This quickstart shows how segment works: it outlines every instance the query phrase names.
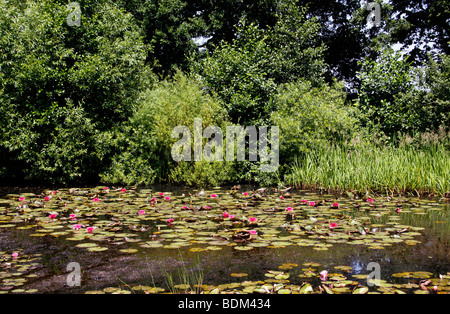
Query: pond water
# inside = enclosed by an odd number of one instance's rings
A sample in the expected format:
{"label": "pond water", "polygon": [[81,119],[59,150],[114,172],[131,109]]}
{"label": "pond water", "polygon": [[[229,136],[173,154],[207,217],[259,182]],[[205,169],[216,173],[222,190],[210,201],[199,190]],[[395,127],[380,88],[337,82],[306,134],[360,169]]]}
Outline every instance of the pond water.
{"label": "pond water", "polygon": [[[165,293],[169,292],[244,293],[450,293],[450,261],[449,257],[450,221],[448,199],[380,196],[365,197],[326,195],[305,191],[240,188],[214,188],[209,190],[156,188],[118,189],[101,187],[51,190],[7,189],[0,196],[0,293]],[[67,267],[70,263],[76,263],[78,269]]]}

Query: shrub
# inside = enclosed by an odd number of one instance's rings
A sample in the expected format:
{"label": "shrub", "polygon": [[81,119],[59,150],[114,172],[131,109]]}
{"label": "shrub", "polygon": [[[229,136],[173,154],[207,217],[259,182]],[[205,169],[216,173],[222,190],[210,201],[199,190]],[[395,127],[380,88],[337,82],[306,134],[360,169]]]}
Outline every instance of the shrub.
{"label": "shrub", "polygon": [[295,83],[288,83],[281,86],[273,100],[274,106],[277,110],[272,113],[271,118],[271,123],[280,127],[280,163],[285,165],[295,160],[296,156],[302,156],[320,148],[327,146],[331,143],[343,143],[350,140],[356,133],[357,129],[356,109],[350,106],[344,106],[345,94],[341,84],[336,83],[331,87],[324,85],[316,88],[312,88],[311,83],[305,80],[301,80]]}
{"label": "shrub", "polygon": [[218,184],[222,182],[229,176],[228,172],[232,171],[231,167],[224,166],[223,162],[176,162],[172,160],[171,152],[173,144],[180,139],[171,137],[172,130],[177,126],[185,126],[189,128],[192,136],[191,150],[193,148],[194,136],[194,118],[202,118],[202,132],[205,127],[215,125],[221,127],[225,125],[224,121],[226,117],[218,101],[213,97],[205,94],[202,90],[202,86],[195,80],[177,71],[172,81],[162,81],[153,89],[147,91],[143,97],[143,101],[130,120],[130,127],[125,133],[129,135],[118,140],[124,151],[115,156],[112,167],[102,174],[102,180],[115,183],[125,180],[127,184],[147,184],[155,182],[169,182],[193,184]]}
{"label": "shrub", "polygon": [[127,120],[133,111],[133,107],[139,92],[146,83],[149,72],[144,65],[147,47],[143,44],[141,35],[131,16],[118,8],[109,0],[82,2],[81,26],[68,26],[66,19],[69,13],[67,6],[56,1],[10,1],[0,0],[0,44],[2,48],[0,59],[0,150],[11,171],[6,174],[19,173],[18,177],[61,183],[83,180],[98,179],[97,174],[109,157],[105,141],[109,132],[116,124]]}

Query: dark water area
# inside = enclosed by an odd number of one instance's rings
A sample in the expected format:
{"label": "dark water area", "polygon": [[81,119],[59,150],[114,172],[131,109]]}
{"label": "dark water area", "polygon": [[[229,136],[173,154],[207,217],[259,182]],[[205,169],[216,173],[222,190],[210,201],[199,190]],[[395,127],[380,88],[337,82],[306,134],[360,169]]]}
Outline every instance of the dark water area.
{"label": "dark water area", "polygon": [[[50,293],[125,292],[142,293],[147,289],[158,287],[165,292],[178,291],[173,287],[180,284],[201,285],[204,294],[218,287],[225,293],[254,293],[253,289],[266,285],[282,285],[294,292],[306,282],[312,285],[314,293],[325,292],[320,287],[325,284],[335,293],[351,293],[356,287],[363,286],[376,293],[449,293],[450,269],[449,247],[450,233],[449,204],[446,199],[424,199],[408,197],[374,197],[372,202],[367,199],[352,199],[331,195],[324,195],[302,191],[268,191],[216,189],[202,191],[190,189],[161,190],[149,188],[138,190],[103,192],[100,187],[86,189],[50,191],[9,191],[0,196],[0,293]],[[71,261],[80,265],[80,285],[71,286],[67,280],[74,273],[66,267]],[[256,234],[245,238],[236,237],[237,232],[253,230]],[[329,271],[327,280],[321,279],[319,273],[324,270]],[[375,285],[367,279],[367,275],[380,280]],[[87,225],[96,227],[92,233],[85,231]],[[374,263],[380,270],[374,277]],[[72,213],[76,213],[75,222],[69,218]],[[44,200],[45,194],[53,197],[49,201]],[[225,217],[225,213],[233,214],[234,218]],[[81,224],[81,230],[75,230],[76,224]],[[18,253],[17,259],[11,256],[14,252]],[[308,206],[312,200],[317,206]],[[53,212],[58,218],[49,218]],[[430,279],[426,286],[419,285]]]}

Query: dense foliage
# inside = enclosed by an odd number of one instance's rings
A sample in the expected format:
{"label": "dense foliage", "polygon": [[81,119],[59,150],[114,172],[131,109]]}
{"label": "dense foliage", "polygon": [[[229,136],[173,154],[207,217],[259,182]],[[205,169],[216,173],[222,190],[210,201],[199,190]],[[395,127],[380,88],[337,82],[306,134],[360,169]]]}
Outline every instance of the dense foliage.
{"label": "dense foliage", "polygon": [[[30,182],[67,184],[72,183],[148,184],[169,182],[193,185],[216,185],[226,183],[251,182],[262,184],[280,184],[300,173],[299,165],[328,153],[330,147],[342,147],[342,151],[355,149],[355,141],[366,149],[394,149],[404,137],[420,138],[421,134],[446,134],[450,121],[448,35],[449,6],[446,1],[377,1],[381,7],[381,24],[376,26],[367,25],[368,9],[359,1],[259,0],[255,1],[151,0],[80,0],[80,25],[69,25],[68,18],[73,12],[64,0],[0,0],[0,179],[7,184]],[[170,135],[175,126],[186,126],[192,131],[194,118],[202,118],[203,128],[215,125],[225,130],[226,126],[278,126],[280,130],[280,166],[275,173],[264,173],[259,170],[260,161],[176,162],[171,158],[171,148],[178,139]],[[444,144],[439,156],[445,160],[448,149],[446,135],[438,137]],[[418,153],[428,145],[420,144],[411,151]]]}

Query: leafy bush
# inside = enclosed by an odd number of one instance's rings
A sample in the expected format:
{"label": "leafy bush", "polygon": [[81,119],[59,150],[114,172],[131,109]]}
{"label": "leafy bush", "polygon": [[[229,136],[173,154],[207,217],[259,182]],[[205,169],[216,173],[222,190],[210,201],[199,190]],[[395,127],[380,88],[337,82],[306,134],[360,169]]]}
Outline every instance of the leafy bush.
{"label": "leafy bush", "polygon": [[0,50],[0,150],[10,170],[7,175],[15,172],[18,178],[45,180],[56,183],[94,179],[108,157],[104,140],[112,127],[128,118],[131,114],[139,92],[146,83],[149,73],[144,64],[147,47],[143,44],[141,35],[131,16],[118,8],[109,0],[82,2],[81,26],[69,26],[66,20],[70,12],[65,4],[54,1],[10,1],[0,0]]}
{"label": "leafy bush", "polygon": [[[130,120],[131,128],[125,132],[128,136],[120,138],[119,142],[124,151],[114,157],[112,167],[102,174],[102,180],[114,183],[125,181],[129,184],[149,184],[155,182],[170,182],[193,184],[218,184],[231,175],[232,167],[224,166],[225,162],[177,162],[173,161],[171,153],[172,147],[179,139],[171,137],[172,131],[176,126],[185,126],[189,128],[192,140],[191,150],[194,146],[194,118],[202,118],[202,132],[205,127],[214,125],[225,128],[225,116],[219,102],[213,97],[205,94],[202,90],[202,86],[195,80],[187,77],[178,71],[173,80],[160,82],[155,88],[146,92],[142,103]],[[203,144],[207,141],[203,139]]]}
{"label": "leafy bush", "polygon": [[342,143],[349,140],[355,135],[357,128],[356,109],[350,106],[345,106],[345,93],[341,84],[336,83],[331,87],[324,85],[316,88],[312,88],[311,83],[305,80],[301,80],[295,83],[289,83],[281,85],[273,101],[276,109],[271,116],[271,123],[280,127],[280,162],[286,165],[295,160],[296,156],[302,156],[322,147],[327,146],[331,143]]}
{"label": "leafy bush", "polygon": [[361,81],[361,85],[358,96],[358,104],[362,113],[361,120],[363,124],[373,130],[379,130],[390,137],[395,136],[398,132],[412,134],[418,132],[437,131],[440,126],[448,126],[450,121],[449,82],[449,58],[441,55],[441,60],[437,62],[431,59],[421,67],[414,68],[400,52],[394,52],[390,49],[385,49],[375,61],[367,59],[361,63],[362,68],[358,75]]}

